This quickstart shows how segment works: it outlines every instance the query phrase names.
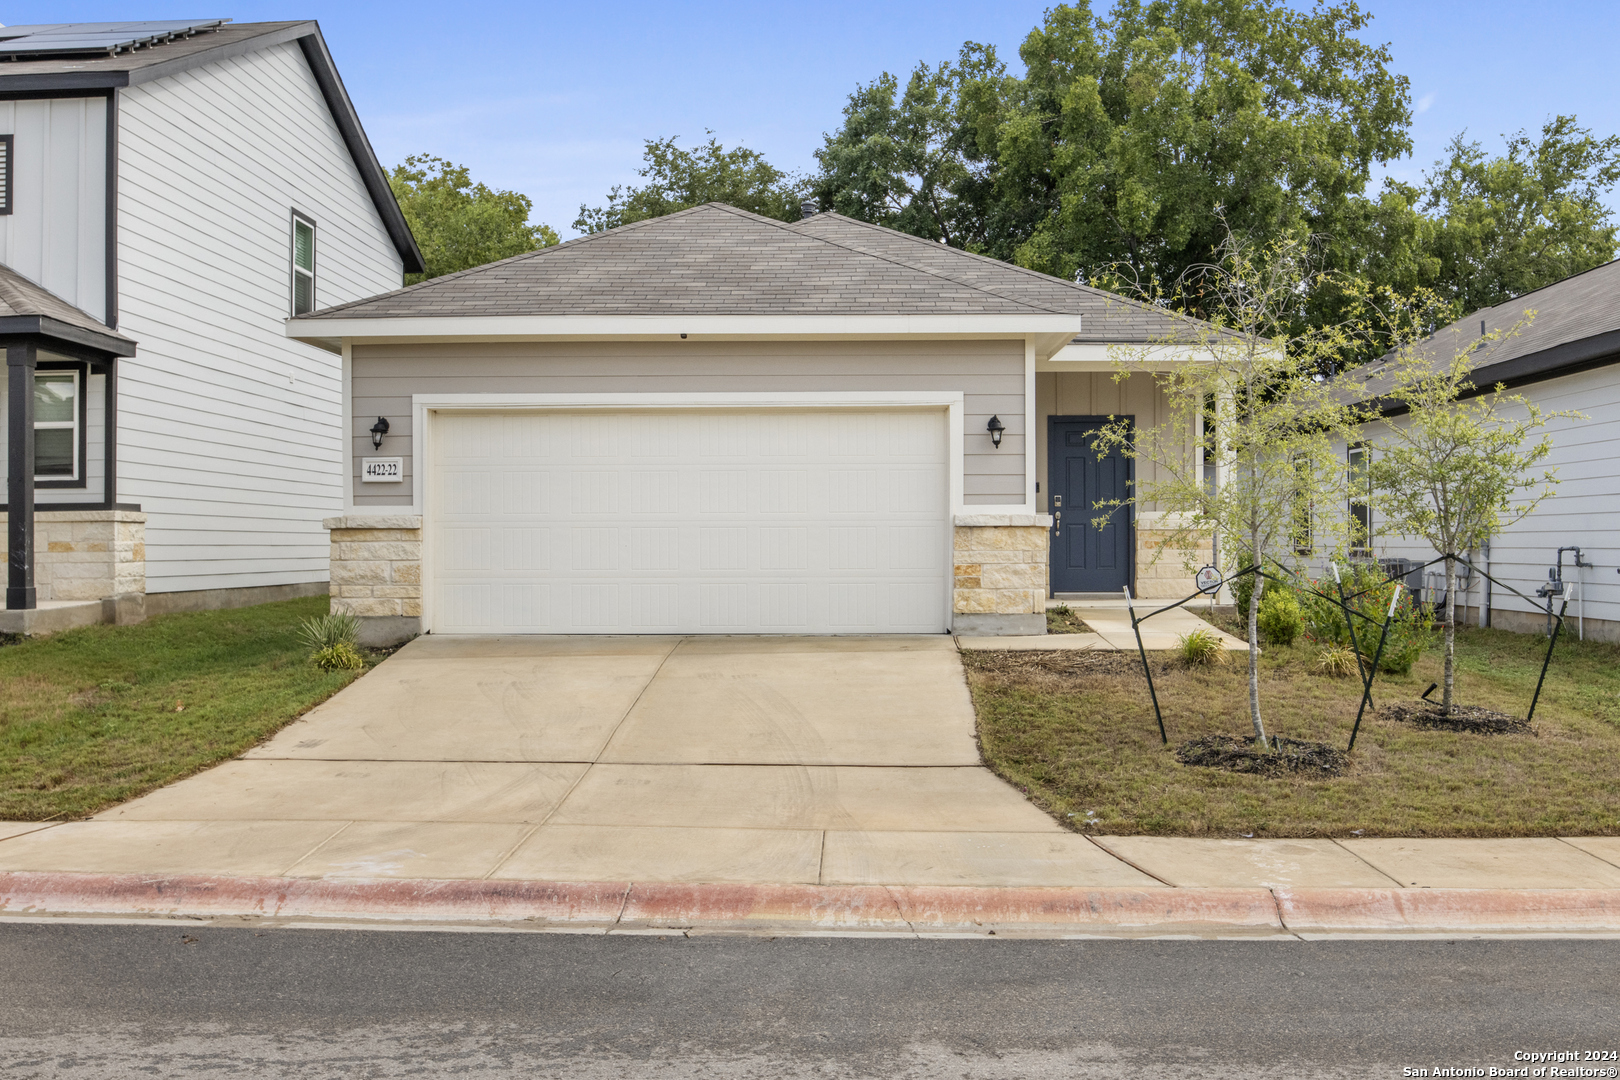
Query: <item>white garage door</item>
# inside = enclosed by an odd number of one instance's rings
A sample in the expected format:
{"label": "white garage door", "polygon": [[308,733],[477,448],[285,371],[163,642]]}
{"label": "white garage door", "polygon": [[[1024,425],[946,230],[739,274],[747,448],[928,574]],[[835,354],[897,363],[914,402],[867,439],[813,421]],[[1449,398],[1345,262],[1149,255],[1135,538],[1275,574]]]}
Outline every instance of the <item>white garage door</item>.
{"label": "white garage door", "polygon": [[427,484],[429,625],[435,633],[934,633],[946,629],[949,544],[946,415],[941,411],[726,411],[436,414]]}

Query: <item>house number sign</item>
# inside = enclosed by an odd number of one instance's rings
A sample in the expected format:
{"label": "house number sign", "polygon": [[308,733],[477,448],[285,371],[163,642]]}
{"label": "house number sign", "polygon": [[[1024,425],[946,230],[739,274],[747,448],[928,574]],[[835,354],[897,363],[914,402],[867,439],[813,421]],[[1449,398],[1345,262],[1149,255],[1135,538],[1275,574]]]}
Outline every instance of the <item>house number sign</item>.
{"label": "house number sign", "polygon": [[398,457],[388,458],[362,458],[362,483],[398,483],[403,481],[403,459]]}

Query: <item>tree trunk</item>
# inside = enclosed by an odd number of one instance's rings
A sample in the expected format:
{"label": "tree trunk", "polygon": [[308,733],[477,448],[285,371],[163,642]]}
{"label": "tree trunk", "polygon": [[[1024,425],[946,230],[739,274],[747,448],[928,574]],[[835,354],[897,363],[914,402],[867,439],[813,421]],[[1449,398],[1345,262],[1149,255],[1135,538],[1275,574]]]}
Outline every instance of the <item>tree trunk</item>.
{"label": "tree trunk", "polygon": [[1444,712],[1448,717],[1454,712],[1455,652],[1456,574],[1455,561],[1448,552],[1445,561],[1445,587],[1446,593],[1444,631],[1444,645],[1443,706]]}
{"label": "tree trunk", "polygon": [[[1260,710],[1258,668],[1259,645],[1258,638],[1258,609],[1266,580],[1256,571],[1247,614],[1249,649],[1249,697],[1251,716],[1255,736],[1262,746],[1268,744]],[[1251,534],[1251,560],[1256,564],[1260,563],[1258,531]]]}

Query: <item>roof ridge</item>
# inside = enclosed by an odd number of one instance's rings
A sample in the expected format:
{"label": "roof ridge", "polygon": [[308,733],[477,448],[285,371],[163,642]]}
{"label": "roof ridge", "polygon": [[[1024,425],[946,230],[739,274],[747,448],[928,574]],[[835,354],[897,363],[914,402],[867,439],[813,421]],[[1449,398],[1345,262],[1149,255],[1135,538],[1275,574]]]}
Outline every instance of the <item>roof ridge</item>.
{"label": "roof ridge", "polygon": [[[1052,314],[1073,314],[1025,299],[1005,295],[985,286],[961,280],[926,267],[921,267],[887,256],[863,250],[822,237],[812,235],[799,231],[795,226],[800,223],[790,223],[768,218],[721,203],[709,204],[735,214],[739,214],[775,225],[802,238],[818,242],[932,277],[1015,304]],[[946,249],[960,254],[972,254],[956,249]],[[1041,275],[1052,280],[1060,280],[1047,275]],[[855,220],[834,214],[845,220]],[[989,260],[1001,266],[999,260]]]}

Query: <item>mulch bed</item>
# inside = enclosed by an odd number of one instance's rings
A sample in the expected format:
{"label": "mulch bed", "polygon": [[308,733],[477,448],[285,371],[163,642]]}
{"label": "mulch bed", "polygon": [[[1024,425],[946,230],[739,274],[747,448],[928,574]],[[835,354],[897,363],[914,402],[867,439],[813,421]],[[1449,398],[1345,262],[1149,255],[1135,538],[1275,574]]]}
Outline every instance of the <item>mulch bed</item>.
{"label": "mulch bed", "polygon": [[1340,775],[1348,767],[1349,761],[1345,753],[1325,744],[1281,738],[1274,739],[1277,749],[1267,750],[1257,747],[1253,740],[1227,735],[1211,735],[1187,742],[1177,748],[1176,757],[1183,765],[1219,768],[1234,772],[1273,777],[1285,775],[1312,777],[1328,777]]}
{"label": "mulch bed", "polygon": [[1440,705],[1424,701],[1405,701],[1386,704],[1377,711],[1380,718],[1398,722],[1411,723],[1421,728],[1464,732],[1478,734],[1534,734],[1534,729],[1525,719],[1482,707],[1456,705],[1449,717]]}
{"label": "mulch bed", "polygon": [[[1084,650],[967,650],[962,653],[965,664],[977,671],[995,674],[1011,675],[1037,672],[1057,676],[1080,676],[1134,674],[1139,678],[1143,675],[1141,661],[1137,654],[1111,650]],[[1153,665],[1156,676],[1166,669],[1165,663],[1161,660]]]}

